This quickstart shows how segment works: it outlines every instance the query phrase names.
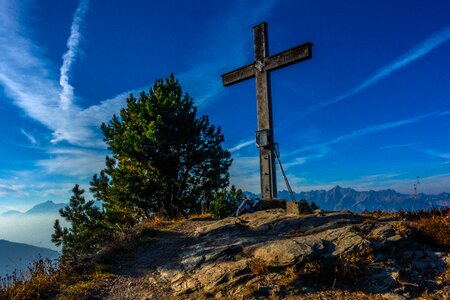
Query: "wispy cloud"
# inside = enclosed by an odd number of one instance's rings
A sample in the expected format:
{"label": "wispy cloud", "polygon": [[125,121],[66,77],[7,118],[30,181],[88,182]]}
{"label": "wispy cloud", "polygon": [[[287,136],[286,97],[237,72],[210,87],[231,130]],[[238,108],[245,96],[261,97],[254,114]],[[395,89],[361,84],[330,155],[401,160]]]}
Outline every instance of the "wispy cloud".
{"label": "wispy cloud", "polygon": [[305,147],[286,154],[285,153],[284,157],[289,157],[295,155],[301,155],[294,158],[283,164],[287,168],[295,166],[304,164],[310,161],[315,160],[322,158],[326,156],[332,152],[332,150],[328,143],[324,143],[320,144],[317,144],[310,146]]}
{"label": "wispy cloud", "polygon": [[9,194],[19,195],[23,196],[27,194],[25,190],[26,185],[13,183],[8,182],[4,182],[0,181],[0,196],[11,195]]}
{"label": "wispy cloud", "polygon": [[309,107],[301,112],[295,113],[295,118],[303,117],[312,113],[313,112],[333,104],[344,100],[368,88],[394,72],[406,66],[429,53],[437,47],[450,40],[450,27],[447,27],[442,30],[431,35],[431,36],[414,47],[397,59],[381,68],[370,77],[358,85],[346,92],[342,94],[318,103],[318,104]]}
{"label": "wispy cloud", "polygon": [[73,88],[69,82],[69,72],[79,50],[78,48],[81,38],[80,27],[82,23],[88,8],[88,0],[81,0],[81,1],[75,13],[71,27],[71,32],[67,44],[68,49],[63,56],[63,63],[60,69],[60,78],[59,83],[62,88],[60,95],[61,107],[64,110],[68,109],[72,102],[74,94],[73,93]]}
{"label": "wispy cloud", "polygon": [[90,178],[95,173],[99,172],[104,166],[104,160],[107,153],[104,151],[91,150],[74,148],[51,148],[48,152],[51,156],[50,158],[37,161],[37,166],[43,169],[46,174],[57,174],[79,178]]}
{"label": "wispy cloud", "polygon": [[232,152],[232,153],[250,145],[255,144],[255,140],[253,139],[249,139],[251,140],[243,141],[241,142],[231,148],[228,149],[228,151]]}
{"label": "wispy cloud", "polygon": [[345,135],[343,135],[326,143],[328,144],[333,144],[337,143],[362,136],[376,132],[382,131],[393,128],[410,124],[415,123],[432,116],[438,116],[439,112],[434,112],[425,114],[415,117],[407,119],[379,124],[372,126],[367,127],[359,130],[357,130]]}
{"label": "wispy cloud", "polygon": [[[383,146],[378,148],[378,149],[382,150],[409,147],[417,147],[417,146],[441,144],[442,142],[446,142],[450,140],[450,136],[446,138],[435,139],[423,141],[411,143],[407,143],[390,145]],[[442,113],[437,113],[438,117],[442,116],[446,115]]]}
{"label": "wispy cloud", "polygon": [[49,175],[44,171],[38,172],[29,170],[27,171],[0,170],[0,212],[10,209],[26,210],[30,208],[35,204],[49,200],[56,202],[67,202],[70,196],[69,194],[75,182],[85,185],[78,179],[62,174],[56,175],[58,180],[55,180],[55,175]]}
{"label": "wispy cloud", "polygon": [[[316,153],[311,156],[314,158],[318,158],[322,157],[329,152],[325,151],[329,147],[334,144],[335,144],[352,139],[363,136],[373,133],[382,131],[418,122],[427,118],[434,116],[439,116],[439,112],[430,112],[432,113],[425,114],[418,116],[406,119],[396,121],[388,122],[383,123],[363,128],[340,136],[328,141],[321,143],[302,148],[291,152],[284,156],[291,156],[306,152],[311,151],[311,149],[319,149],[323,155],[319,156]],[[306,159],[303,160],[305,163]]]}
{"label": "wispy cloud", "polygon": [[378,148],[379,149],[381,150],[394,149],[408,147],[412,147],[416,145],[416,143],[406,143],[404,144],[399,144],[383,146]]}
{"label": "wispy cloud", "polygon": [[230,183],[234,185],[238,188],[248,191],[256,193],[260,193],[260,181],[259,164],[259,160],[258,156],[241,156],[237,155],[233,157],[233,162],[230,169]]}
{"label": "wispy cloud", "polygon": [[[311,161],[323,158],[333,152],[332,145],[367,135],[386,130],[415,123],[433,117],[442,117],[442,112],[433,112],[406,119],[388,122],[383,123],[363,128],[337,137],[328,141],[307,146],[284,154],[283,165],[287,170],[292,167],[302,165]],[[259,192],[259,166],[254,164],[258,162],[258,157],[240,157],[238,151],[254,142],[253,139],[238,144],[231,149],[235,152],[236,157],[230,172],[232,177],[233,184],[240,186],[248,186],[254,190],[246,189],[252,191]],[[304,187],[300,185],[295,186],[297,190],[313,189],[318,187],[329,188],[335,186],[337,182],[330,182],[332,183],[322,184],[316,186],[308,185]],[[446,159],[450,154],[428,150],[426,153]],[[372,187],[368,182],[369,177],[363,178],[363,182],[368,184],[350,185],[355,187],[368,188]],[[394,145],[382,147],[378,149],[385,149],[412,146],[416,144],[410,144]],[[289,178],[297,178],[295,174],[289,174]],[[383,178],[388,178],[393,177],[382,174]],[[355,184],[352,181],[347,184]],[[251,166],[256,169],[250,170]],[[300,179],[295,182],[301,182]],[[440,141],[445,139],[435,140]]]}
{"label": "wispy cloud", "polygon": [[68,142],[73,145],[88,147],[105,148],[98,130],[100,124],[110,119],[113,113],[117,113],[125,103],[125,99],[129,95],[128,91],[89,107],[83,108],[76,104],[74,100],[73,89],[69,83],[71,67],[79,50],[79,44],[81,37],[80,27],[86,14],[88,0],[82,0],[79,5],[72,21],[70,36],[67,43],[68,49],[64,55],[59,77],[53,70],[54,63],[49,61],[37,45],[29,38],[25,28],[19,24],[19,12],[25,10],[14,1],[0,1],[0,83],[5,89],[6,94],[31,118],[42,124],[52,131],[52,137],[51,142],[55,144],[64,141]]}
{"label": "wispy cloud", "polygon": [[21,133],[28,139],[33,146],[37,144],[37,141],[35,137],[31,134],[27,132],[23,129],[21,129]]}
{"label": "wispy cloud", "polygon": [[431,156],[443,159],[448,160],[450,159],[450,152],[446,152],[438,151],[434,149],[416,148],[414,149],[416,149]]}

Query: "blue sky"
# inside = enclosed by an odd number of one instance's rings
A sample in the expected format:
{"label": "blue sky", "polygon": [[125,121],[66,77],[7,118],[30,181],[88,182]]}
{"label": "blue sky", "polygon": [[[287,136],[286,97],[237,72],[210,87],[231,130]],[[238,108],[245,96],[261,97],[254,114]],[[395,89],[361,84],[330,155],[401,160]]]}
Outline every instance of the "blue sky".
{"label": "blue sky", "polygon": [[[156,78],[166,77],[172,72],[178,77],[183,87],[195,100],[201,114],[209,115],[213,123],[222,126],[226,139],[224,146],[232,151],[234,161],[231,171],[231,182],[246,190],[258,192],[259,183],[257,150],[252,142],[256,125],[255,84],[253,79],[226,88],[222,87],[220,75],[253,61],[252,27],[263,21],[269,22],[270,53],[274,54],[307,41],[314,43],[312,59],[272,73],[272,91],[276,141],[280,143],[281,157],[294,190],[328,189],[337,184],[362,190],[391,188],[410,194],[417,175],[421,178],[420,192],[437,193],[450,190],[450,28],[449,1],[241,1],[37,1],[0,0],[0,212],[9,209],[25,210],[34,204],[47,200],[67,202],[74,182],[86,188],[93,174],[102,168],[107,151],[98,128],[123,106],[128,93],[148,90]],[[279,189],[284,189],[283,182],[279,179]]]}

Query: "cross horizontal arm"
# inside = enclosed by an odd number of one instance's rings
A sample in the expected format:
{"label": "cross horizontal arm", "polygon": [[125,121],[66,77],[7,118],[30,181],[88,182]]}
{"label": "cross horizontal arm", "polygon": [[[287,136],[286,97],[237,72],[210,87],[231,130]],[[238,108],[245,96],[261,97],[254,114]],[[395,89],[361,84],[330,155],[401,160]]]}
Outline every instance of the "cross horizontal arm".
{"label": "cross horizontal arm", "polygon": [[255,69],[254,64],[250,64],[250,65],[245,66],[235,70],[222,75],[222,81],[224,86],[228,86],[251,78],[255,76]]}
{"label": "cross horizontal arm", "polygon": [[312,43],[309,42],[304,44],[290,49],[269,57],[267,59],[265,68],[267,71],[271,71],[293,64],[305,60],[312,58]]}

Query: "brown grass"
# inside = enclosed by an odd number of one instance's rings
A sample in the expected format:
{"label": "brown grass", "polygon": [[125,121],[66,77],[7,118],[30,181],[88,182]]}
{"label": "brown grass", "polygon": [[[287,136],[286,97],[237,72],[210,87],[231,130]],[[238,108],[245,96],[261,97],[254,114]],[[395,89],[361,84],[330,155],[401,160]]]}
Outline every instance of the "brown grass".
{"label": "brown grass", "polygon": [[0,290],[0,299],[42,299],[51,298],[55,293],[54,288],[58,283],[63,275],[62,270],[68,270],[70,266],[57,267],[49,260],[40,259],[34,262],[29,268],[30,277],[26,280],[17,279],[11,286]]}
{"label": "brown grass", "polygon": [[382,218],[391,218],[398,221],[395,225],[396,231],[401,234],[405,233],[411,230],[417,234],[421,241],[430,245],[437,247],[442,247],[448,249],[450,248],[450,208],[443,209],[437,209],[414,211],[386,212],[380,211],[368,212],[361,214],[369,220],[375,221]]}
{"label": "brown grass", "polygon": [[446,216],[432,216],[428,218],[421,218],[413,222],[412,223],[416,230],[427,242],[436,246],[441,246],[446,248],[450,248],[450,216],[448,215]]}
{"label": "brown grass", "polygon": [[267,262],[260,260],[255,260],[251,262],[250,266],[250,270],[253,275],[258,276],[262,274],[267,273],[268,270],[268,266]]}
{"label": "brown grass", "polygon": [[0,299],[12,299],[16,300],[39,299],[74,299],[78,300],[87,299],[91,299],[98,296],[102,289],[103,284],[113,275],[109,272],[110,266],[121,260],[133,255],[134,250],[138,247],[146,246],[153,242],[156,238],[158,231],[169,230],[183,221],[181,220],[168,220],[161,217],[155,216],[139,223],[139,224],[127,231],[117,233],[111,241],[96,253],[76,258],[65,258],[61,259],[58,267],[47,260],[39,260],[33,263],[29,270],[31,275],[27,280],[16,279],[9,287],[4,288],[0,288]]}

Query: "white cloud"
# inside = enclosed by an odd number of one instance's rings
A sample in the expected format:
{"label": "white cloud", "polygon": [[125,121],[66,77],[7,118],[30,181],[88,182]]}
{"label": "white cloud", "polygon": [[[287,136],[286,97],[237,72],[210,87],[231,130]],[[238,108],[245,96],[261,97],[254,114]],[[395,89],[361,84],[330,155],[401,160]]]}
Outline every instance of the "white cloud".
{"label": "white cloud", "polygon": [[90,177],[104,168],[104,159],[107,154],[105,151],[101,151],[75,148],[54,148],[49,150],[51,158],[37,161],[36,165],[44,169],[47,174],[58,174],[80,178],[90,178]]}
{"label": "white cloud", "polygon": [[81,38],[80,27],[85,15],[88,8],[88,0],[81,0],[81,1],[75,13],[71,27],[71,32],[67,44],[68,49],[63,56],[63,63],[60,69],[60,78],[59,83],[62,88],[60,95],[60,102],[61,109],[65,110],[69,108],[72,103],[73,99],[73,88],[69,82],[69,72],[79,50],[78,49]]}
{"label": "white cloud", "polygon": [[98,104],[85,108],[78,106],[73,100],[74,96],[72,88],[69,83],[70,71],[78,50],[81,37],[80,26],[86,11],[88,1],[82,0],[76,12],[72,23],[70,36],[68,40],[68,50],[64,55],[60,73],[59,85],[52,63],[46,59],[39,47],[33,43],[31,39],[27,37],[26,30],[20,26],[18,12],[23,7],[19,7],[12,1],[5,0],[0,3],[0,51],[0,84],[4,86],[6,94],[31,118],[39,122],[52,131],[52,144],[66,141],[73,145],[88,147],[105,148],[98,130],[100,124],[109,120],[114,113],[118,113],[124,104],[129,92],[124,93],[103,101]]}
{"label": "white cloud", "polygon": [[19,184],[10,182],[3,180],[0,179],[0,196],[17,195],[25,196],[27,194],[25,190],[26,186],[22,184]]}
{"label": "white cloud", "polygon": [[231,148],[228,149],[228,151],[230,151],[232,153],[237,151],[248,146],[256,144],[254,139],[250,139],[252,140],[243,141],[239,143]]}
{"label": "white cloud", "polygon": [[416,143],[407,143],[403,144],[399,144],[383,146],[378,148],[378,149],[382,150],[391,149],[401,148],[408,147],[412,147],[416,145]]}
{"label": "white cloud", "polygon": [[230,183],[243,190],[258,193],[260,192],[260,181],[259,164],[259,160],[258,156],[233,156],[233,162],[230,168]]}
{"label": "white cloud", "polygon": [[[430,113],[406,119],[378,124],[357,130],[340,136],[325,142],[301,148],[287,153],[283,155],[287,160],[282,160],[283,167],[287,170],[292,167],[304,164],[310,161],[320,159],[332,153],[331,145],[339,143],[373,133],[418,122],[430,117],[439,117],[443,114],[439,112],[432,112]],[[250,140],[240,143],[232,148],[237,155],[230,171],[232,183],[244,189],[248,186],[248,190],[254,192],[259,192],[259,164],[254,163],[259,161],[257,157],[239,157],[239,150],[250,144]],[[373,182],[368,178],[362,177],[355,181],[341,182],[332,182],[323,184],[311,185],[309,184],[304,186],[300,185],[296,186],[292,184],[293,188],[302,191],[314,189],[328,189],[338,184],[346,184],[355,188],[368,189],[377,187],[386,188],[386,186],[374,184],[380,180]],[[425,150],[421,149],[424,153],[446,159],[450,158],[450,154],[434,151],[429,149]],[[385,146],[379,149],[386,149],[407,146],[410,144],[402,145]],[[402,182],[397,185],[400,189],[405,190],[404,183]],[[287,178],[297,178],[294,174],[290,174]],[[391,178],[386,174],[382,174],[382,178]],[[250,171],[252,167],[254,171]]]}
{"label": "white cloud", "polygon": [[45,170],[21,171],[16,171],[0,170],[0,212],[12,209],[23,211],[30,209],[34,205],[49,200],[59,203],[62,202],[68,202],[70,196],[70,192],[75,183],[79,183],[82,187],[86,187],[90,183],[88,179],[81,179],[72,177],[67,174],[49,175]]}
{"label": "white cloud", "polygon": [[416,149],[431,156],[436,157],[447,160],[450,159],[450,152],[443,152],[432,149],[416,148],[414,149]]}
{"label": "white cloud", "polygon": [[324,151],[331,145],[336,144],[345,141],[363,136],[370,134],[414,123],[418,122],[430,117],[439,117],[441,113],[437,112],[433,112],[425,114],[419,116],[401,120],[383,123],[363,128],[340,136],[326,142],[310,146],[305,147],[291,152],[285,155],[288,156],[297,155],[297,154],[308,151],[311,149],[322,149],[323,155],[319,155],[313,154],[311,158],[320,158],[324,156],[331,151]]}

